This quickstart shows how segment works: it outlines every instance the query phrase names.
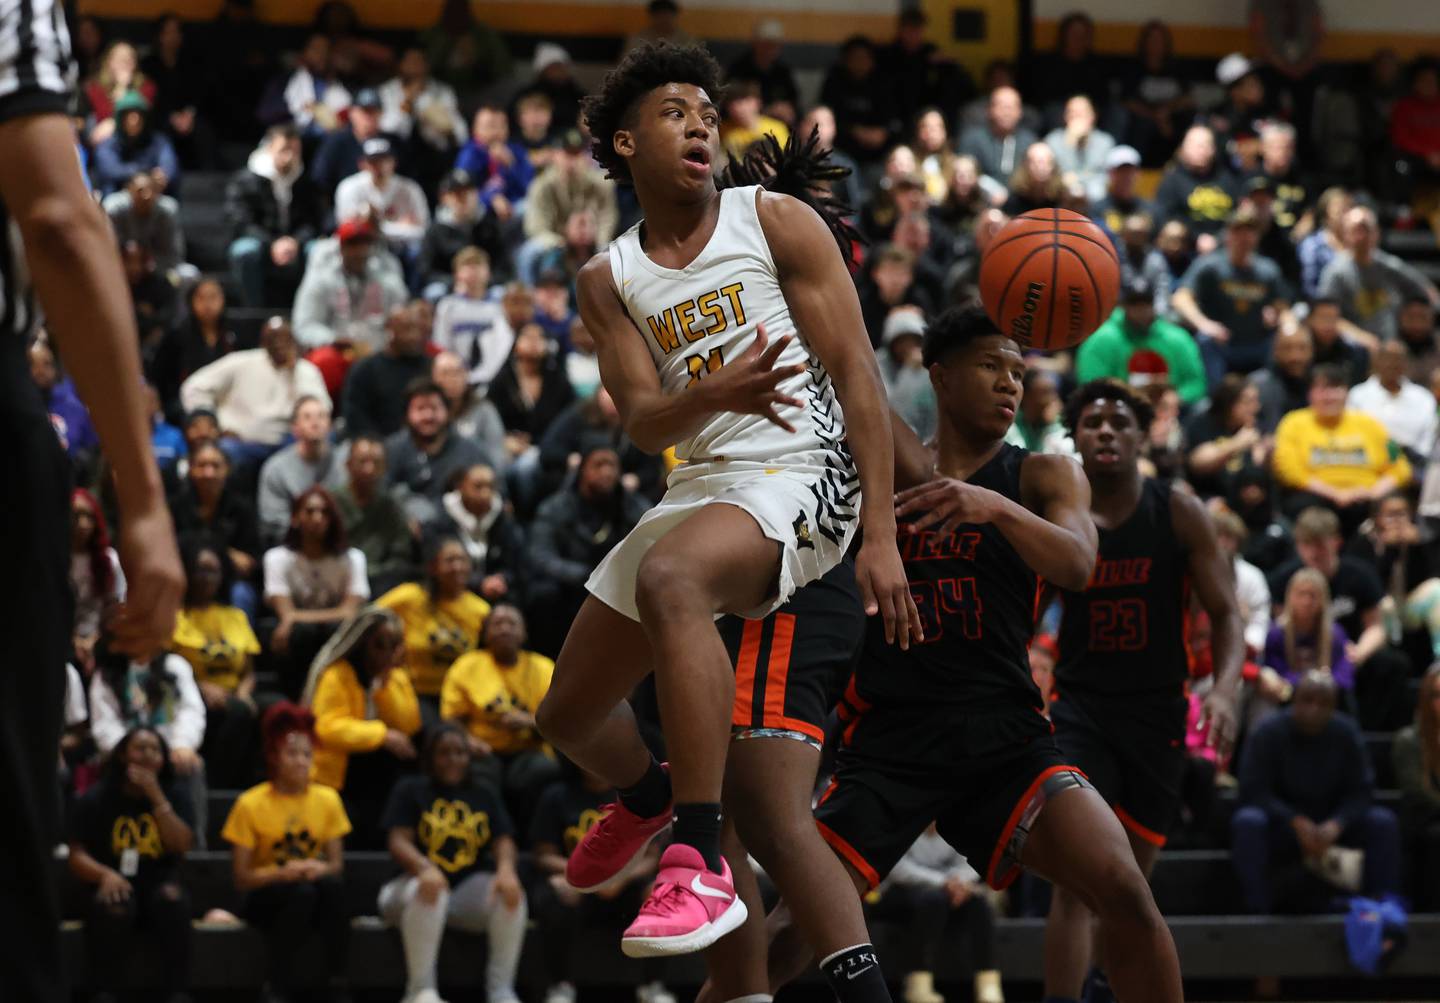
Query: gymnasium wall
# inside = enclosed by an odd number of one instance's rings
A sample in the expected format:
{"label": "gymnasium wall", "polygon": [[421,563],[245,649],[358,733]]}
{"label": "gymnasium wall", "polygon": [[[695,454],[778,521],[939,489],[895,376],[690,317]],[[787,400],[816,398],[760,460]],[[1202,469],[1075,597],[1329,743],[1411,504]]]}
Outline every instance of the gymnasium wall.
{"label": "gymnasium wall", "polygon": [[[1131,53],[1140,23],[1156,15],[1172,26],[1181,56],[1210,57],[1248,48],[1246,28],[1248,0],[1030,0],[1037,48],[1053,46],[1057,21],[1071,10],[1083,9],[1097,21],[1097,46],[1103,53]],[[787,40],[801,50],[831,45],[856,32],[881,40],[891,37],[898,0],[683,0],[682,26],[694,35],[726,43],[743,42],[762,18],[775,18],[785,25]],[[1323,0],[1329,28],[1326,57],[1339,60],[1365,59],[1378,48],[1391,45],[1404,56],[1440,51],[1440,0]],[[644,0],[503,0],[474,4],[477,14],[496,29],[526,37],[579,38],[620,38],[644,24]],[[951,54],[976,67],[995,55],[1015,53],[1020,43],[1019,22],[1022,0],[918,0],[931,17],[932,34]],[[144,19],[172,9],[193,20],[209,19],[219,10],[222,0],[79,0],[80,12],[127,19]],[[351,0],[370,26],[394,29],[413,28],[432,24],[442,5],[441,0]],[[322,0],[253,0],[259,19],[277,24],[302,25],[310,21]],[[955,39],[956,28],[974,37]]]}

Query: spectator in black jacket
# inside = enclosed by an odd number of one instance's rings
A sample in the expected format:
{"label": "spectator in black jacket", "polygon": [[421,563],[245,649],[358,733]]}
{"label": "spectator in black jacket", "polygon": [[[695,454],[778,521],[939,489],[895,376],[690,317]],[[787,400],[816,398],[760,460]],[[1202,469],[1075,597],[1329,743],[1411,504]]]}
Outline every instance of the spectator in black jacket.
{"label": "spectator in black jacket", "polygon": [[945,58],[936,45],[925,38],[927,19],[925,12],[917,7],[906,7],[900,11],[895,39],[876,53],[881,71],[892,84],[897,115],[906,126],[915,122],[922,110],[931,105],[944,110],[947,128],[953,130],[956,126],[960,108],[974,95],[974,84],[967,72],[951,59]]}
{"label": "spectator in black jacket", "polygon": [[[1336,714],[1336,684],[1328,672],[1312,671],[1300,680],[1290,709],[1267,717],[1248,737],[1240,770],[1240,803],[1232,822],[1232,855],[1247,907],[1254,913],[1269,914],[1277,907],[1309,912],[1292,882],[1300,868],[1333,875],[1337,868],[1339,846],[1364,849],[1363,874],[1357,891],[1374,898],[1399,891],[1400,844],[1398,819],[1389,809],[1371,804],[1373,777],[1360,729],[1347,717]],[[1337,891],[1318,897],[1321,908]]]}
{"label": "spectator in black jacket", "polygon": [[405,390],[415,379],[429,376],[432,367],[425,348],[429,336],[414,305],[393,309],[386,321],[388,340],[384,349],[362,359],[353,366],[345,383],[343,406],[347,434],[371,434],[386,437],[398,431],[404,424],[406,411]]}
{"label": "spectator in black jacket", "polygon": [[156,267],[155,258],[146,247],[135,241],[128,241],[121,249],[125,275],[129,286],[142,355],[147,362],[151,360],[165,334],[174,323],[179,299],[176,285]]}
{"label": "spectator in black jacket", "polygon": [[539,448],[542,473],[542,495],[550,495],[577,469],[582,456],[595,448],[606,447],[615,450],[620,459],[622,484],[627,491],[637,492],[655,501],[664,491],[664,465],[659,456],[646,453],[634,445],[626,434],[617,409],[608,391],[601,387],[592,397],[574,402],[556,418],[540,441]]}
{"label": "spectator in black jacket", "polygon": [[216,277],[203,277],[191,287],[187,299],[187,309],[177,324],[166,333],[150,359],[149,377],[159,396],[167,418],[173,424],[182,425],[185,416],[179,400],[180,387],[191,374],[236,349],[237,343],[225,317],[226,304],[223,286]]}
{"label": "spectator in black jacket", "polygon": [[493,281],[504,282],[511,276],[510,257],[507,253],[499,219],[480,203],[476,181],[469,172],[456,168],[441,181],[439,206],[422,242],[416,268],[417,283],[427,299],[433,301],[451,290],[453,281],[453,260],[456,254],[467,246],[479,247],[488,253]]}
{"label": "spectator in black jacket", "polygon": [[1162,222],[1177,220],[1184,222],[1192,232],[1199,235],[1198,252],[1206,255],[1218,247],[1217,235],[1230,217],[1239,200],[1238,184],[1218,155],[1214,133],[1207,126],[1195,125],[1187,131],[1176,153],[1175,159],[1167,168],[1155,196],[1156,214]]}
{"label": "spectator in black jacket", "polygon": [[784,27],[778,20],[768,18],[757,23],[748,49],[731,63],[727,71],[727,80],[754,80],[761,86],[762,112],[793,127],[799,114],[799,93],[792,69],[781,56],[784,39]]}
{"label": "spectator in black jacket", "polygon": [[229,598],[231,604],[245,611],[253,619],[259,602],[253,580],[259,565],[260,543],[258,519],[253,505],[243,492],[229,482],[230,465],[226,455],[213,440],[192,447],[186,479],[169,502],[177,534],[183,545],[206,537],[225,548],[226,554],[235,571],[235,581]]}
{"label": "spectator in black jacket", "polygon": [[461,475],[454,489],[441,498],[441,513],[433,531],[439,536],[453,536],[460,541],[471,558],[472,574],[468,587],[492,604],[504,601],[519,605],[524,601],[525,565],[523,532],[498,490],[495,470],[484,464],[475,464]]}
{"label": "spectator in black jacket", "polygon": [[846,39],[841,48],[839,62],[831,67],[824,82],[821,100],[833,110],[837,124],[836,145],[862,165],[875,165],[883,158],[898,127],[890,89],[877,73],[877,58],[873,43],[861,34]]}
{"label": "spectator in black jacket", "polygon": [[620,482],[620,457],[610,447],[598,447],[583,455],[573,486],[543,501],[531,527],[530,553],[532,562],[529,600],[535,614],[529,618],[535,629],[535,649],[552,656],[557,652],[566,632],[587,594],[584,584],[593,570],[617,543],[633,528],[649,506],[641,496],[626,490]]}
{"label": "spectator in black jacket", "polygon": [[563,367],[538,321],[530,320],[518,328],[510,357],[491,383],[488,392],[511,436],[536,445],[554,420],[574,399],[574,391],[567,379]]}
{"label": "spectator in black jacket", "polygon": [[322,234],[324,207],[318,191],[304,169],[299,131],[291,124],[272,127],[261,146],[251,156],[247,167],[230,179],[226,195],[226,216],[232,229],[229,256],[232,272],[248,306],[292,303],[303,274],[306,246]]}

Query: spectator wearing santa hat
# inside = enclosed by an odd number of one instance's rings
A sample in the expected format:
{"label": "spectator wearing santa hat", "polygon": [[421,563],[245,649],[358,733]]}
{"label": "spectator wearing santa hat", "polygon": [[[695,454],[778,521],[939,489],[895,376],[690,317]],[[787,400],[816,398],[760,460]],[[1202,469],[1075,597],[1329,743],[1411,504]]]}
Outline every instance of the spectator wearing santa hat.
{"label": "spectator wearing santa hat", "polygon": [[1144,277],[1135,277],[1123,288],[1120,308],[1078,348],[1076,362],[1076,379],[1082,384],[1099,378],[1111,378],[1134,384],[1163,381],[1175,387],[1183,403],[1193,405],[1206,397],[1206,384],[1203,362],[1194,339],[1182,328],[1155,315],[1153,285]]}

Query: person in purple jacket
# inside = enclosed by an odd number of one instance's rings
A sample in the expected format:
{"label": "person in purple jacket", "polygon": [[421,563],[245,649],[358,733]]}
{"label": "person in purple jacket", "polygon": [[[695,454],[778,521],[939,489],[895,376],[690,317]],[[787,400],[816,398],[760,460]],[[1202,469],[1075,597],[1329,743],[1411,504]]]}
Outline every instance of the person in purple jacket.
{"label": "person in purple jacket", "polygon": [[1333,620],[1330,610],[1330,591],[1324,576],[1314,569],[1306,568],[1294,573],[1287,586],[1283,612],[1268,634],[1263,661],[1293,687],[1308,670],[1326,671],[1333,677],[1338,688],[1348,694],[1353,692],[1356,669],[1350,656],[1351,640],[1341,624]]}

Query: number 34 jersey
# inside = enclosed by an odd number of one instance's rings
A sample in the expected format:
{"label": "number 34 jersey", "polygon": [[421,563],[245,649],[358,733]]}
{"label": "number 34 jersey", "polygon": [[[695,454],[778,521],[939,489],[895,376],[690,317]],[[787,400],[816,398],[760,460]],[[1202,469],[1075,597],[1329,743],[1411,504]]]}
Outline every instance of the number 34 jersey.
{"label": "number 34 jersey", "polygon": [[[645,253],[641,241],[641,222],[614,240],[609,249],[612,277],[620,298],[648,348],[666,393],[678,393],[738,358],[754,342],[758,325],[764,323],[769,344],[786,335],[794,335],[775,365],[806,365],[806,371],[781,382],[776,389],[805,403],[803,413],[792,407],[778,410],[797,430],[790,434],[761,415],[724,412],[712,416],[694,436],[677,444],[677,456],[696,461],[719,459],[782,465],[785,457],[809,453],[804,463],[814,463],[816,453],[838,452],[845,433],[844,419],[829,376],[795,329],[757,209],[758,186],[723,189],[716,229],[696,258],[682,270],[660,266]],[[815,249],[816,254],[836,254],[832,243]]]}
{"label": "number 34 jersey", "polygon": [[[906,651],[886,642],[879,616],[869,618],[864,657],[856,672],[855,688],[862,710],[865,704],[951,706],[968,713],[1032,708],[1041,713],[1043,700],[1030,675],[1027,648],[1035,622],[1040,580],[999,530],[992,524],[962,524],[952,533],[942,536],[935,528],[916,530],[913,521],[900,521],[897,542],[924,631],[924,641]],[[968,478],[968,484],[993,490],[1019,503],[1021,469],[1028,451],[1005,443],[997,454]]]}
{"label": "number 34 jersey", "polygon": [[1134,512],[1121,526],[1100,530],[1097,565],[1084,592],[1061,592],[1063,607],[1056,674],[1058,690],[1117,697],[1179,696],[1189,672],[1183,631],[1188,600],[1188,557],[1171,524],[1171,484],[1147,479]]}

